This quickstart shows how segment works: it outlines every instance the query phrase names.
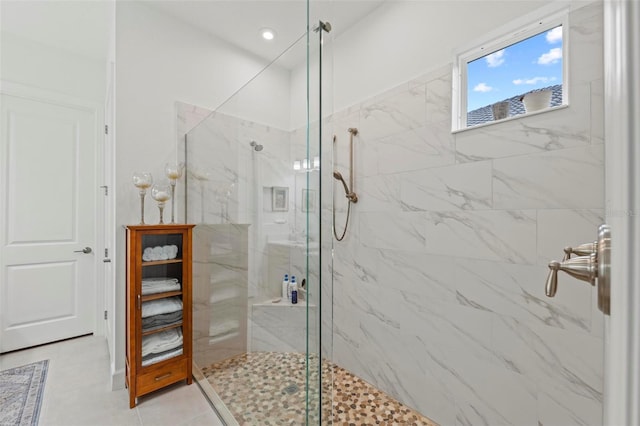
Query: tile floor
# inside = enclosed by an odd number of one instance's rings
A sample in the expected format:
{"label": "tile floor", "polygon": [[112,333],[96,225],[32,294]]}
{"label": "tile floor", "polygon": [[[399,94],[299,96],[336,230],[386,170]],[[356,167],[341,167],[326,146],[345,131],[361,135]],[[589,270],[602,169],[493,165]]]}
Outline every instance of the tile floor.
{"label": "tile floor", "polygon": [[[310,410],[308,420],[311,425],[317,423],[318,397],[318,357],[310,357],[308,368],[311,386],[306,390],[307,360],[304,353],[264,352],[254,352],[234,356],[201,369],[226,406],[241,425],[261,425],[296,426],[304,424],[307,415],[305,411],[306,399],[309,398]],[[438,426],[433,422],[343,368],[323,360],[322,367],[322,401],[323,423],[343,426],[358,425]]]}
{"label": "tile floor", "polygon": [[106,341],[103,337],[88,336],[11,353],[0,356],[0,370],[18,366],[49,358],[49,366],[39,424],[41,426],[127,426],[131,425],[154,426],[170,425],[175,426],[195,426],[200,425],[217,426],[222,424],[195,382],[189,386],[181,383],[139,399],[137,407],[129,410],[127,389],[111,391],[109,386],[109,361]]}

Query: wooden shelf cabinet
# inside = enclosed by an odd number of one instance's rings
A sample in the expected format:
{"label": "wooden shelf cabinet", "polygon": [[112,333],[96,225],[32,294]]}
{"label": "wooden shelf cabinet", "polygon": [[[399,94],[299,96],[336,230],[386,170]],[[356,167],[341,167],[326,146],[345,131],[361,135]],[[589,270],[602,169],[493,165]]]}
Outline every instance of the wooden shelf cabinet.
{"label": "wooden shelf cabinet", "polygon": [[132,225],[126,227],[126,364],[126,383],[129,393],[130,408],[135,407],[138,397],[183,380],[188,384],[192,383],[191,369],[192,365],[192,230],[195,225],[185,224],[157,225]]}

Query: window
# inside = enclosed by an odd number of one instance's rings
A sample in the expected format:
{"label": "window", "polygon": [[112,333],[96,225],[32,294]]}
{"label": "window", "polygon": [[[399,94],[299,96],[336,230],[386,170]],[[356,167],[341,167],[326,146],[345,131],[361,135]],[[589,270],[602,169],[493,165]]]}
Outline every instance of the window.
{"label": "window", "polygon": [[503,36],[494,37],[487,42],[478,45],[457,56],[454,68],[454,90],[453,127],[454,131],[488,124],[555,108],[568,104],[567,81],[567,32],[568,27],[567,11],[529,21],[529,24],[512,31],[503,30]]}

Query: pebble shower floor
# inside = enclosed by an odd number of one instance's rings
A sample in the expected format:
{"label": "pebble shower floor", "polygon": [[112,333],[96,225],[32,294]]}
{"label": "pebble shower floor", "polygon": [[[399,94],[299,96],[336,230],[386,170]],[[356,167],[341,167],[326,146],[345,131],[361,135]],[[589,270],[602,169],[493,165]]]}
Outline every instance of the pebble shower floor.
{"label": "pebble shower floor", "polygon": [[[318,424],[317,417],[306,419],[305,406],[306,391],[305,386],[306,367],[304,353],[255,352],[239,355],[203,368],[203,372],[218,395],[241,426],[305,425],[307,419],[309,424]],[[437,426],[432,421],[401,403],[344,369],[328,362],[323,362],[323,400],[322,405],[323,425],[357,426],[364,425],[398,425]],[[310,389],[310,413],[317,413],[318,393]],[[313,378],[318,376],[312,357],[309,369],[311,377],[310,383],[317,383]],[[329,395],[332,381],[333,385],[331,399]]]}

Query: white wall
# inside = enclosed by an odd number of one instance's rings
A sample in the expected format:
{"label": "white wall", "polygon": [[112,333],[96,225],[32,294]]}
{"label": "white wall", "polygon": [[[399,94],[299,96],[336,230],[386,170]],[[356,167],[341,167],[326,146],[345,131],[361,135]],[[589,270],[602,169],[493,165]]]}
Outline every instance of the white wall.
{"label": "white wall", "polygon": [[103,101],[105,88],[105,64],[109,20],[108,15],[109,1],[92,2],[60,1],[53,2],[4,0],[1,4],[0,27],[2,31],[0,40],[1,64],[0,74],[2,79],[65,94],[79,99]]}
{"label": "white wall", "polygon": [[0,72],[1,79],[65,94],[76,98],[101,101],[104,99],[105,85],[105,67],[104,62],[81,56],[65,50],[43,44],[12,33],[2,32],[0,48],[2,60]]}
{"label": "white wall", "polygon": [[[165,163],[183,154],[176,152],[176,100],[213,109],[218,106],[264,67],[265,63],[231,46],[140,2],[116,2],[116,130],[117,134],[116,177],[117,202],[116,213],[117,250],[115,254],[117,275],[116,307],[117,329],[116,368],[122,375],[124,367],[125,274],[124,253],[125,246],[123,225],[139,222],[139,199],[131,181],[131,174],[137,170],[150,171],[157,180],[162,177]],[[287,105],[289,72],[273,67],[260,80],[264,86],[250,92],[254,97],[243,105],[242,116],[247,115],[256,122],[287,128],[289,119]],[[145,219],[149,223],[158,223],[158,210],[148,196]],[[224,111],[233,114],[235,105],[225,105]]]}
{"label": "white wall", "polygon": [[[323,78],[328,88],[324,94],[325,113],[340,110],[391,88],[452,61],[454,51],[499,26],[551,2],[547,0],[535,1],[496,1],[448,0],[444,1],[399,1],[387,2],[351,28],[341,33],[333,40],[331,33],[325,36],[325,73]],[[301,125],[306,121],[305,96],[298,95],[306,91],[306,64],[302,63],[292,73],[292,128]],[[310,71],[314,82],[317,77],[317,53],[313,52]],[[311,84],[311,99],[317,98],[317,85]],[[312,112],[310,117],[315,117],[318,112]],[[315,42],[317,33],[310,38]],[[326,66],[331,61],[333,66]]]}
{"label": "white wall", "polygon": [[[593,240],[604,217],[603,61],[602,2],[594,2],[569,14],[569,107],[451,134],[451,58],[427,66],[427,73],[337,112],[327,121],[325,135],[339,134],[338,170],[347,170],[348,147],[346,127],[359,128],[355,144],[355,188],[360,200],[353,207],[349,231],[343,243],[333,243],[333,282],[323,281],[323,291],[332,291],[332,360],[440,424],[545,425],[600,424],[602,416],[603,378],[603,316],[595,306],[596,295],[593,288],[562,273],[557,296],[549,299],[543,292],[550,259],[561,259],[563,247]],[[363,87],[375,70],[352,84]],[[387,52],[388,63],[406,53]],[[328,169],[324,169],[323,182],[333,182]],[[335,59],[335,79],[342,75]]]}

